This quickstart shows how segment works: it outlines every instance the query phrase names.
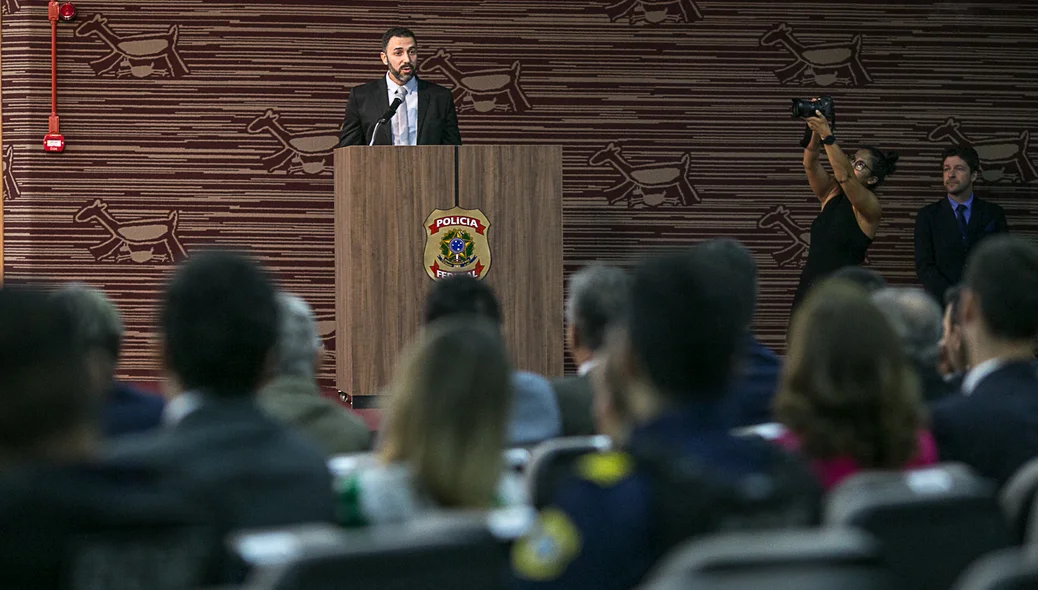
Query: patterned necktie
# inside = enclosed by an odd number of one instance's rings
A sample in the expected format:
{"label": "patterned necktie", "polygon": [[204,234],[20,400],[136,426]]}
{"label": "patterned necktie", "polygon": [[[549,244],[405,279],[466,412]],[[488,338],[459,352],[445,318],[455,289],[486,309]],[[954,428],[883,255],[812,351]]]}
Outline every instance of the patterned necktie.
{"label": "patterned necktie", "polygon": [[407,103],[406,98],[408,91],[406,87],[400,87],[397,91],[397,96],[403,101],[398,108],[394,116],[394,145],[411,145]]}
{"label": "patterned necktie", "polygon": [[965,204],[959,204],[956,208],[956,215],[959,229],[963,245],[965,245],[967,241],[967,221],[965,215],[967,208]]}

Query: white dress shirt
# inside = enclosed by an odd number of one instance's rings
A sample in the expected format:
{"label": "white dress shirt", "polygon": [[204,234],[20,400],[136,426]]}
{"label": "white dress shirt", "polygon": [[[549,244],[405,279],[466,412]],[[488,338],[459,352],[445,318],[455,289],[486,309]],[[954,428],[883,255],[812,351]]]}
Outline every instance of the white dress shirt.
{"label": "white dress shirt", "polygon": [[[398,108],[406,107],[407,111],[410,141],[410,145],[416,145],[417,140],[418,102],[417,77],[412,77],[404,86],[408,92],[405,98],[405,103]],[[401,86],[395,83],[391,78],[387,72],[386,76],[389,105],[393,102],[397,96],[397,91]],[[395,137],[399,135],[400,130],[396,129],[397,123],[396,117],[391,119],[393,135]]]}
{"label": "white dress shirt", "polygon": [[600,364],[600,359],[592,358],[587,361],[581,364],[578,368],[578,375],[581,376],[588,375],[596,366]]}
{"label": "white dress shirt", "polygon": [[994,358],[983,362],[968,371],[963,380],[961,388],[963,395],[971,395],[973,391],[982,380],[1009,362],[1005,359],[998,358]]}
{"label": "white dress shirt", "polygon": [[163,411],[161,419],[163,425],[169,429],[175,426],[188,415],[197,409],[202,405],[202,399],[201,395],[195,392],[188,391],[180,394],[170,400],[166,405]]}

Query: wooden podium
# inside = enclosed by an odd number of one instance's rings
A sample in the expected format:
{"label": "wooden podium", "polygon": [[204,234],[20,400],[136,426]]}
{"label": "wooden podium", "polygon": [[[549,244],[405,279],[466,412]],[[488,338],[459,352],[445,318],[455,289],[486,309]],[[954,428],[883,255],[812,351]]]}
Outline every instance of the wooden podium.
{"label": "wooden podium", "polygon": [[435,210],[480,210],[489,222],[485,235],[490,251],[490,265],[484,277],[500,299],[505,337],[515,368],[552,376],[561,374],[563,365],[562,155],[560,146],[355,146],[335,150],[336,380],[339,389],[354,396],[374,395],[391,382],[400,350],[419,332],[424,298],[433,282],[425,263],[426,247],[432,233],[425,224]]}

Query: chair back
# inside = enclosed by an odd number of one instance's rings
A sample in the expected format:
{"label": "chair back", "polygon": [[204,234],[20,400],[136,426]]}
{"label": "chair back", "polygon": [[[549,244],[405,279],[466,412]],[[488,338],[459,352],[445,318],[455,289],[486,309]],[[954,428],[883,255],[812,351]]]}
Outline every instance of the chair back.
{"label": "chair back", "polygon": [[548,440],[533,448],[526,472],[526,480],[531,501],[535,508],[543,508],[552,500],[558,487],[572,471],[577,460],[586,454],[606,452],[612,448],[612,441],[608,436],[597,435],[593,436],[565,437]]}
{"label": "chair back", "polygon": [[314,526],[239,534],[232,542],[244,559],[249,560],[255,571],[248,588],[252,590],[328,590],[346,588],[353,590],[379,589],[384,590],[425,589],[504,588],[510,544],[535,521],[535,513],[529,507],[480,513],[440,513],[405,523],[348,530]]}
{"label": "chair back", "polygon": [[868,534],[854,529],[833,527],[825,529],[792,529],[772,531],[723,533],[689,541],[674,550],[648,576],[642,588],[646,590],[683,590],[689,588],[704,590],[853,590],[898,589],[895,579],[883,563],[878,543]]}
{"label": "chair back", "polygon": [[953,590],[1038,590],[1038,562],[1033,554],[1028,554],[1028,549],[1010,548],[993,553],[983,557],[972,564],[956,583]]}
{"label": "chair back", "polygon": [[1038,491],[1038,457],[1023,465],[1009,480],[1003,487],[999,494],[999,499],[1009,521],[1014,538],[1018,542],[1024,542],[1028,536],[1028,529],[1033,509],[1035,496]]}
{"label": "chair back", "polygon": [[828,496],[824,510],[825,524],[858,527],[871,533],[882,545],[886,561],[909,587],[922,590],[949,588],[969,564],[982,555],[1009,546],[1012,540],[1008,524],[998,503],[992,483],[973,474],[966,466],[958,464],[943,464],[909,472],[866,472],[854,475],[839,484]]}

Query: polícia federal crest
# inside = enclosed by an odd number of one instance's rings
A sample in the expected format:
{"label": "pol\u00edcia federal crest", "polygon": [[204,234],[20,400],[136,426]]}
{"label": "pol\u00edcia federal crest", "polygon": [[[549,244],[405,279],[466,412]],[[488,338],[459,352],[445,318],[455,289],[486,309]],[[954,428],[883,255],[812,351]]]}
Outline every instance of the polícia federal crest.
{"label": "pol\u00edcia federal crest", "polygon": [[489,270],[491,262],[491,254],[487,234],[490,224],[484,214],[479,210],[467,210],[456,207],[449,210],[434,210],[425,221],[425,228],[428,232],[424,258],[424,264],[427,274],[436,281],[460,274],[467,274],[481,280]]}

